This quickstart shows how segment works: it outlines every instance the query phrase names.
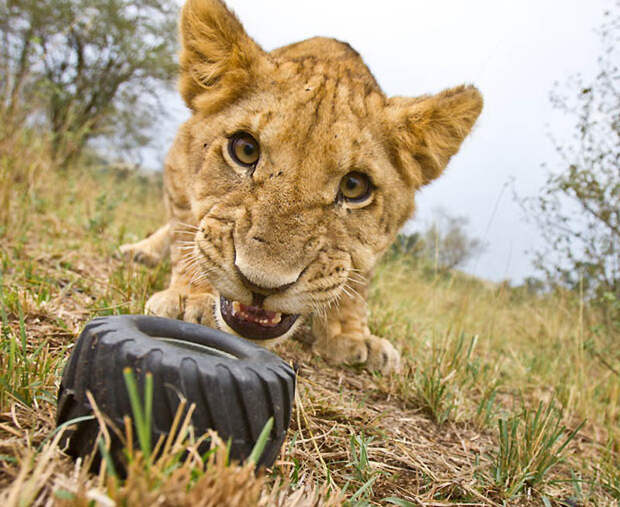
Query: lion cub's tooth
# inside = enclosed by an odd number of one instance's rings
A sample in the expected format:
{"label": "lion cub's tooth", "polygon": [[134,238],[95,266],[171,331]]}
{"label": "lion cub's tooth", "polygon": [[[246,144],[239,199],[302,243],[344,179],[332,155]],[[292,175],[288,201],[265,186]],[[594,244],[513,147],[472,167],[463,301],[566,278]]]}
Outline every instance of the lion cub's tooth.
{"label": "lion cub's tooth", "polygon": [[232,312],[233,316],[235,316],[240,312],[241,308],[241,304],[237,301],[233,301],[232,306]]}
{"label": "lion cub's tooth", "polygon": [[271,319],[270,318],[270,323],[272,324],[276,324],[280,323],[281,319],[281,313],[279,312],[277,312],[275,316]]}

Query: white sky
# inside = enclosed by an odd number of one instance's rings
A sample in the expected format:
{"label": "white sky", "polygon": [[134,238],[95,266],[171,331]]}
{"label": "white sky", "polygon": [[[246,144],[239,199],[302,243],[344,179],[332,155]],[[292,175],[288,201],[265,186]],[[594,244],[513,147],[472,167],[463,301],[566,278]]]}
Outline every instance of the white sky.
{"label": "white sky", "polygon": [[[417,95],[434,92],[465,82],[475,84],[485,97],[485,108],[473,133],[452,161],[442,177],[417,196],[417,215],[406,227],[407,231],[422,228],[431,218],[433,209],[441,207],[451,214],[467,216],[470,220],[469,233],[484,240],[489,245],[484,253],[465,267],[465,271],[494,280],[509,278],[516,282],[533,273],[528,252],[541,245],[536,228],[526,223],[506,184],[513,178],[519,195],[534,195],[544,180],[543,161],[553,165],[555,154],[547,133],[570,136],[571,121],[551,108],[548,97],[555,81],[563,82],[570,74],[581,72],[588,77],[595,72],[600,45],[594,29],[602,23],[604,9],[613,9],[613,0],[384,0],[380,2],[360,0],[228,0],[227,4],[236,12],[248,32],[264,49],[268,50],[316,35],[331,36],[350,43],[363,57],[387,95]],[[186,114],[179,98],[169,99],[174,118],[170,136]]]}

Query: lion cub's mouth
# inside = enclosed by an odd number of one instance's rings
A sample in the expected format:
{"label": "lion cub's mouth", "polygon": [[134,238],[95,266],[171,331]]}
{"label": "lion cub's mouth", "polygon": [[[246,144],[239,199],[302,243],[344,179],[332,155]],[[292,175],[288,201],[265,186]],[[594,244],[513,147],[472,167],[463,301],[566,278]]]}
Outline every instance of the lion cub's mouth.
{"label": "lion cub's mouth", "polygon": [[298,318],[299,314],[288,314],[266,310],[261,307],[260,304],[252,305],[246,305],[236,301],[232,301],[220,295],[220,308],[221,314],[226,324],[242,337],[254,340],[264,340],[276,338],[282,336],[291,328]]}

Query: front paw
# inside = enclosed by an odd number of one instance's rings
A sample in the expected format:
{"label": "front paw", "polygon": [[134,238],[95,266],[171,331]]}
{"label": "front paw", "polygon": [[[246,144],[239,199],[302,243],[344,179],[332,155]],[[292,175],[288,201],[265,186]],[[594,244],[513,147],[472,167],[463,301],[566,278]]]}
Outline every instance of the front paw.
{"label": "front paw", "polygon": [[366,337],[365,343],[368,349],[368,355],[366,364],[366,368],[371,371],[377,370],[384,374],[392,372],[398,372],[400,368],[400,353],[388,340],[372,335]]}
{"label": "front paw", "polygon": [[150,297],[145,306],[145,314],[169,318],[178,319],[183,315],[185,307],[186,295],[175,289],[167,289],[156,293]]}
{"label": "front paw", "polygon": [[211,327],[216,327],[214,314],[215,300],[215,296],[210,293],[204,293],[202,294],[193,294],[188,297],[185,306],[183,320],[194,323],[200,324]]}
{"label": "front paw", "polygon": [[388,340],[371,335],[340,334],[325,340],[316,341],[312,349],[330,363],[335,364],[362,364],[370,371],[379,371],[384,374],[399,370],[400,364],[400,354]]}
{"label": "front paw", "polygon": [[149,267],[156,267],[161,261],[161,256],[146,246],[143,241],[137,243],[121,245],[119,248],[120,252],[123,257],[145,265]]}
{"label": "front paw", "polygon": [[155,293],[147,302],[145,306],[145,314],[159,316],[168,318],[179,319],[212,327],[216,327],[213,313],[214,305],[214,297],[211,293],[191,294],[187,294],[176,289],[170,289]]}

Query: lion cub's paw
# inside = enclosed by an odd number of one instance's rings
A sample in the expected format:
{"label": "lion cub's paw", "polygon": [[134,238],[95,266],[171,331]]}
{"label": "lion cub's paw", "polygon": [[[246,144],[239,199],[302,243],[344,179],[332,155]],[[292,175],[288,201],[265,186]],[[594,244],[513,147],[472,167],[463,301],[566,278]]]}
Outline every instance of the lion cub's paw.
{"label": "lion cub's paw", "polygon": [[135,243],[121,245],[119,248],[120,252],[123,257],[145,265],[149,267],[156,267],[161,261],[161,256],[146,245],[144,241],[142,241]]}
{"label": "lion cub's paw", "polygon": [[193,294],[188,297],[185,306],[183,320],[212,327],[216,327],[214,315],[214,296],[208,292],[203,294]]}
{"label": "lion cub's paw", "polygon": [[193,294],[188,295],[176,289],[168,289],[163,291],[155,293],[147,302],[145,306],[145,314],[177,319],[181,319],[190,322],[215,327],[215,320],[213,315],[214,301],[214,297],[211,293]]}
{"label": "lion cub's paw", "polygon": [[152,294],[145,306],[145,314],[176,319],[180,318],[183,314],[185,305],[186,295],[174,289],[168,289]]}
{"label": "lion cub's paw", "polygon": [[370,371],[378,370],[385,374],[392,372],[398,372],[400,368],[400,353],[388,340],[371,335],[365,339],[365,343],[368,349],[368,355],[366,365]]}
{"label": "lion cub's paw", "polygon": [[344,363],[349,364],[364,364],[368,370],[373,371],[377,370],[384,374],[399,370],[400,362],[400,354],[388,340],[371,335],[364,336],[348,335],[337,335],[326,341],[315,342],[312,349],[332,364]]}

